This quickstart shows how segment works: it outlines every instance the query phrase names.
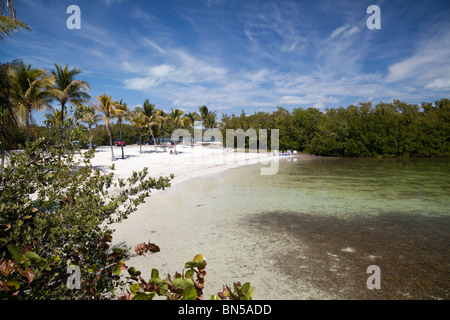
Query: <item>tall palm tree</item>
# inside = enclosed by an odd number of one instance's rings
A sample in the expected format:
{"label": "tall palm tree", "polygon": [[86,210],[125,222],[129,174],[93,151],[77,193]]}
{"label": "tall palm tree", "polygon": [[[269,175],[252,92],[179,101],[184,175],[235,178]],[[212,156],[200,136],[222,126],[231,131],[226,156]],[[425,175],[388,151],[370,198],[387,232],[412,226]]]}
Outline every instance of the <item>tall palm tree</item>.
{"label": "tall palm tree", "polygon": [[[70,71],[67,64],[64,68],[56,64],[55,65],[56,70],[53,70],[52,73],[55,79],[55,84],[53,92],[56,100],[60,103],[61,109],[61,123],[64,123],[64,116],[66,113],[66,105],[70,104],[75,106],[87,102],[90,98],[89,94],[84,91],[89,91],[90,87],[88,82],[76,79],[76,77],[83,72],[75,67]],[[60,140],[62,140],[63,134],[63,130],[61,127],[60,132]]]}
{"label": "tall palm tree", "polygon": [[132,125],[136,127],[138,130],[139,138],[140,152],[142,155],[142,149],[141,130],[146,127],[147,127],[147,119],[145,115],[141,112],[137,111],[131,113],[131,118],[130,120]]}
{"label": "tall palm tree", "polygon": [[155,112],[155,114],[154,118],[159,130],[160,138],[160,145],[162,142],[164,127],[167,123],[169,120],[169,115],[165,113],[163,109],[157,109]]}
{"label": "tall palm tree", "polygon": [[10,95],[11,88],[11,84],[9,75],[10,63],[0,64],[0,148],[1,158],[0,171],[2,171],[4,166],[5,158],[5,152],[7,148],[11,148],[15,143],[12,131],[18,127],[18,123],[15,111],[11,102]]}
{"label": "tall palm tree", "polygon": [[205,106],[200,106],[202,107],[199,107],[200,116],[203,123],[203,126],[206,130],[207,128],[212,129],[217,128],[219,123],[218,124],[217,118],[216,111],[212,112],[208,110],[209,109]]}
{"label": "tall palm tree", "polygon": [[205,126],[210,129],[213,129],[218,128],[220,123],[217,121],[217,117],[216,112],[210,112],[207,117]]}
{"label": "tall palm tree", "polygon": [[109,135],[111,152],[111,161],[115,161],[114,153],[113,148],[112,136],[110,128],[110,120],[114,113],[114,105],[111,96],[106,96],[106,94],[102,94],[101,96],[97,97],[96,97],[99,103],[99,104],[95,106],[96,110],[97,110],[105,115],[103,118],[105,121],[105,123],[108,135]]}
{"label": "tall palm tree", "polygon": [[203,126],[206,128],[207,119],[209,114],[209,110],[208,110],[207,106],[203,105],[204,106],[199,107],[199,111],[200,117],[203,123]]}
{"label": "tall palm tree", "polygon": [[175,129],[175,130],[180,127],[184,127],[184,119],[183,121],[182,116],[184,113],[183,111],[179,109],[175,109],[171,108],[171,112],[169,115],[169,121],[174,125]]}
{"label": "tall palm tree", "polygon": [[[44,124],[49,127],[54,127],[59,128],[64,125],[60,123],[62,117],[61,116],[61,110],[53,110],[53,112],[51,113],[45,114],[46,121],[45,119]],[[67,115],[68,114],[64,115],[67,116]]]}
{"label": "tall palm tree", "polygon": [[31,30],[25,23],[20,21],[15,10],[12,0],[0,0],[0,40],[4,40],[8,37],[21,30],[24,29],[31,31]]}
{"label": "tall palm tree", "polygon": [[97,124],[97,123],[101,121],[102,117],[99,115],[95,113],[95,109],[91,108],[89,109],[91,110],[86,111],[81,119],[81,121],[87,124],[88,126],[90,137],[90,143],[89,148],[91,151],[94,137],[94,132],[92,128],[92,126]]}
{"label": "tall palm tree", "polygon": [[193,147],[194,137],[194,126],[196,121],[201,119],[199,115],[195,112],[189,112],[187,113],[186,113],[183,119],[184,121],[184,126],[189,128],[191,135],[191,147]]}
{"label": "tall palm tree", "polygon": [[11,97],[16,106],[19,117],[25,124],[26,132],[26,141],[29,142],[30,138],[30,132],[29,127],[32,120],[31,114],[33,110],[43,110],[51,108],[50,103],[53,99],[51,93],[52,92],[50,88],[53,84],[52,78],[48,76],[47,72],[45,70],[38,68],[31,68],[31,65],[25,66],[23,62],[18,66],[10,68],[11,93]]}
{"label": "tall palm tree", "polygon": [[147,125],[150,131],[154,144],[155,152],[157,152],[156,140],[155,139],[152,128],[153,126],[158,125],[159,120],[160,120],[158,115],[156,112],[155,105],[150,103],[148,99],[146,99],[143,104],[142,108],[138,107],[134,111],[140,112],[144,114],[146,118]]}
{"label": "tall palm tree", "polygon": [[[122,141],[122,121],[129,118],[129,111],[128,107],[126,103],[123,103],[123,100],[118,101],[120,102],[115,101],[114,104],[115,109],[114,110],[114,116],[118,119],[119,129],[120,140]],[[124,148],[123,143],[121,143],[122,159],[124,159]]]}
{"label": "tall palm tree", "polygon": [[[180,127],[184,127],[184,119],[183,121],[182,116],[184,113],[183,111],[179,109],[175,109],[171,108],[171,112],[169,115],[169,119],[170,123],[174,125],[174,130],[176,130]],[[176,152],[176,141],[175,144],[175,149],[174,149]]]}

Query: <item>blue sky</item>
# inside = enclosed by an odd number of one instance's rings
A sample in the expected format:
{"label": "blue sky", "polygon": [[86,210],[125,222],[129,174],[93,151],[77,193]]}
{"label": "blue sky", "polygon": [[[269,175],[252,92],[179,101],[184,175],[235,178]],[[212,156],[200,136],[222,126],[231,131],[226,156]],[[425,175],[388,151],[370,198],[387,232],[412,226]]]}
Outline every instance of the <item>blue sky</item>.
{"label": "blue sky", "polygon": [[[50,70],[54,68],[53,64],[76,66],[84,71],[79,78],[90,82],[92,99],[104,92],[118,100],[122,99],[132,107],[142,104],[147,98],[160,109],[180,108],[185,111],[196,111],[202,104],[219,113],[240,114],[242,108],[248,115],[258,111],[273,112],[278,105],[289,109],[313,107],[324,109],[371,101],[375,104],[380,101],[389,102],[396,98],[409,103],[433,102],[450,95],[450,1],[427,0],[419,1],[380,1],[376,0],[340,1],[324,0],[308,1],[220,0],[152,0],[144,1],[122,0],[15,0],[15,6],[20,18],[32,28],[33,32],[23,31],[0,43],[0,62],[22,57],[26,64]],[[67,7],[74,4],[81,8],[81,30],[70,30],[66,27]],[[381,30],[368,30],[366,22],[370,15],[366,11],[370,5],[378,5],[381,10]],[[36,123],[42,122],[43,114],[35,114]]]}

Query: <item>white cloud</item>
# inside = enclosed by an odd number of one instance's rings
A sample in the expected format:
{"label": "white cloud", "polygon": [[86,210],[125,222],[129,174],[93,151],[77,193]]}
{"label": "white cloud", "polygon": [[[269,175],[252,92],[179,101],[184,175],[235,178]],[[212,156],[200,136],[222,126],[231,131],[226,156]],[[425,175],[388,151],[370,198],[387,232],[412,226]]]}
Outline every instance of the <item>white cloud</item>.
{"label": "white cloud", "polygon": [[330,34],[329,39],[330,40],[331,40],[339,36],[341,36],[345,38],[350,36],[358,32],[359,30],[359,28],[355,26],[351,27],[353,26],[347,24],[336,29]]}
{"label": "white cloud", "polygon": [[447,79],[437,79],[425,86],[426,89],[441,91],[446,90],[446,91],[450,91],[450,78],[445,78]]}
{"label": "white cloud", "polygon": [[[390,66],[389,68],[389,72],[386,78],[386,82],[393,82],[407,80],[424,88],[424,83],[428,83],[428,86],[435,88],[444,83],[438,79],[447,78],[450,71],[450,31],[446,31],[443,33],[439,33],[432,37],[419,41],[417,48],[412,56]],[[432,85],[433,81],[438,81],[434,86]]]}
{"label": "white cloud", "polygon": [[152,76],[157,79],[161,79],[168,78],[176,71],[174,67],[170,65],[166,64],[162,64],[162,65],[151,67],[149,72],[151,76]]}
{"label": "white cloud", "polygon": [[325,108],[325,104],[323,103],[317,103],[314,105],[314,109],[315,108],[319,110],[324,110]]}
{"label": "white cloud", "polygon": [[331,34],[329,38],[329,39],[333,39],[344,32],[348,27],[348,25],[343,25],[345,26],[342,26],[334,30]]}
{"label": "white cloud", "polygon": [[114,5],[118,5],[126,1],[127,0],[103,0],[103,3],[108,7],[110,7]]}
{"label": "white cloud", "polygon": [[334,97],[322,95],[312,95],[308,94],[304,96],[285,96],[280,99],[280,103],[282,104],[295,105],[322,104],[325,102],[330,103],[337,103],[338,99]]}

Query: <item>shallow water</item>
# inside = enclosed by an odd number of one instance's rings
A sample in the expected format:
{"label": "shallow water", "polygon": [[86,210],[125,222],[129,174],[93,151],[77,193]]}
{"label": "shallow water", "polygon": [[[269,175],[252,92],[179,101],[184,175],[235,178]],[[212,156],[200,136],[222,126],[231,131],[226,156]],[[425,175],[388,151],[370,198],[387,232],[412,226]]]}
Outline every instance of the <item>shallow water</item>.
{"label": "shallow water", "polygon": [[[180,262],[196,250],[208,257],[209,282],[213,288],[220,289],[223,284],[230,284],[234,281],[251,282],[255,289],[255,299],[449,299],[450,282],[450,161],[446,159],[363,159],[296,158],[280,162],[279,174],[272,176],[260,176],[260,165],[242,167],[177,184],[168,191],[157,194],[148,202],[152,207],[151,232],[155,240],[170,243],[170,248],[161,248],[160,268],[168,267],[162,251],[180,250]],[[378,265],[381,271],[381,289],[369,290],[365,283],[370,275],[366,271],[369,265]],[[169,225],[183,224],[184,228],[177,228],[175,235]]]}

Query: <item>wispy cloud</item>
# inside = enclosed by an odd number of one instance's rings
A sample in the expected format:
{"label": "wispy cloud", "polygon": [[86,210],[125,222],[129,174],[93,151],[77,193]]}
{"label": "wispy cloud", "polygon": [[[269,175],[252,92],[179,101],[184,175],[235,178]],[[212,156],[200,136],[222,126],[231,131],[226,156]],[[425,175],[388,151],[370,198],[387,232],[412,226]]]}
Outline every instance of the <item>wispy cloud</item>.
{"label": "wispy cloud", "polygon": [[334,30],[331,34],[329,38],[331,40],[339,36],[345,38],[350,36],[358,32],[359,30],[359,28],[355,26],[348,25],[344,25]]}
{"label": "wispy cloud", "polygon": [[[20,57],[39,67],[52,68],[54,63],[77,65],[92,82],[92,95],[105,91],[125,99],[129,105],[136,105],[148,97],[160,107],[196,108],[204,104],[217,110],[270,110],[278,105],[286,107],[314,107],[321,109],[363,101],[402,99],[423,101],[430,97],[450,97],[450,25],[446,22],[435,22],[436,10],[431,5],[420,5],[414,18],[415,4],[398,12],[399,4],[389,4],[390,10],[385,10],[389,2],[381,2],[383,23],[383,30],[368,30],[365,26],[366,13],[363,5],[351,1],[335,2],[319,0],[312,5],[305,1],[261,1],[257,0],[239,1],[207,0],[193,2],[171,1],[140,1],[104,0],[96,2],[80,0],[82,10],[82,29],[72,33],[65,28],[65,8],[61,1],[38,1],[25,2],[19,13],[35,29],[35,33],[20,33],[10,40],[1,52],[6,54],[4,60]],[[438,0],[429,0],[434,5]]]}
{"label": "wispy cloud", "polygon": [[118,5],[126,1],[127,0],[102,0],[102,1],[107,7],[111,7],[117,5]]}
{"label": "wispy cloud", "polygon": [[434,90],[450,90],[450,32],[448,28],[447,29],[438,31],[434,36],[426,38],[418,42],[417,47],[413,55],[394,64],[389,67],[389,72],[386,78],[386,82],[393,83],[407,81],[414,85],[424,88]]}

